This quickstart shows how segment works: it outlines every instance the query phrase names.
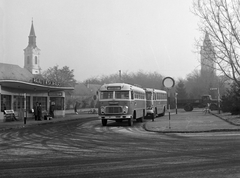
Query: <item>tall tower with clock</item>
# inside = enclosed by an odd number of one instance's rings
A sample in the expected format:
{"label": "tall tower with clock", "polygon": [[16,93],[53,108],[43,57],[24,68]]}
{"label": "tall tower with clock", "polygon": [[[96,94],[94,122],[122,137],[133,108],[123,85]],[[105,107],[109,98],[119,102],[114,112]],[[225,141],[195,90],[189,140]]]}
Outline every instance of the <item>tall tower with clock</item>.
{"label": "tall tower with clock", "polygon": [[24,68],[31,72],[33,74],[39,74],[41,73],[40,62],[40,50],[36,45],[36,37],[33,24],[33,20],[32,22],[29,36],[28,45],[24,50]]}

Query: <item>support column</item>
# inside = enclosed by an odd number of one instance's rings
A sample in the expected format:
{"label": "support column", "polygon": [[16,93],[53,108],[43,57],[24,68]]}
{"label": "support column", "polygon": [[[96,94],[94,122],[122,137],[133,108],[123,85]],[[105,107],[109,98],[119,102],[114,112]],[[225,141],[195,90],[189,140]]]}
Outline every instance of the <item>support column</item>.
{"label": "support column", "polygon": [[[4,120],[4,115],[2,111],[0,111],[0,122],[3,122]],[[1,89],[1,84],[0,86],[0,100],[1,98],[0,105],[0,109],[1,107],[1,100],[2,102],[1,96],[2,98],[1,92],[2,94]]]}

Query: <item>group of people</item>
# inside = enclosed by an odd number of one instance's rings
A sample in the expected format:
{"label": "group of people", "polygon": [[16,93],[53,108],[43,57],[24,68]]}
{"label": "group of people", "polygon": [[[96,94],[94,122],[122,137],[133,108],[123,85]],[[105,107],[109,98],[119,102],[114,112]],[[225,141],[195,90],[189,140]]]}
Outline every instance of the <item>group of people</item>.
{"label": "group of people", "polygon": [[[35,120],[42,120],[42,108],[41,103],[36,102],[36,105],[34,107],[34,112]],[[49,110],[49,115],[47,116],[54,118],[55,103],[53,102],[51,102]]]}
{"label": "group of people", "polygon": [[41,103],[36,102],[36,105],[34,107],[34,112],[35,120],[41,120],[42,116],[42,110]]}

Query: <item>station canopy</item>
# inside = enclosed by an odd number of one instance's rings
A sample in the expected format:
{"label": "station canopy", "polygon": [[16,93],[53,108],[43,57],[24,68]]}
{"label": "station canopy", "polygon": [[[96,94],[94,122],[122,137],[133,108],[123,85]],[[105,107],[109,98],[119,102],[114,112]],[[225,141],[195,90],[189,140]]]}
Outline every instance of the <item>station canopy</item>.
{"label": "station canopy", "polygon": [[44,78],[40,75],[35,75],[31,73],[26,69],[22,68],[17,65],[10,64],[0,63],[0,84],[2,87],[18,89],[24,90],[52,92],[57,91],[70,90],[74,90],[74,87],[68,87],[60,86],[58,83],[43,79]]}

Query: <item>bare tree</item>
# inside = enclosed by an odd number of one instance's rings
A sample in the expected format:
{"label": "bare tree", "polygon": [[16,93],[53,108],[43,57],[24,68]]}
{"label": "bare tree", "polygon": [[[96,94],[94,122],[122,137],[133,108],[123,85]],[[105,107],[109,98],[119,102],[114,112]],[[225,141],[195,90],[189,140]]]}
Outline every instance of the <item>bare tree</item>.
{"label": "bare tree", "polygon": [[211,40],[214,48],[215,58],[210,59],[216,63],[218,69],[227,77],[232,80],[236,82],[239,87],[240,85],[240,63],[239,59],[240,51],[240,0],[193,0],[193,13],[200,18],[199,28],[203,33],[208,33]]}

